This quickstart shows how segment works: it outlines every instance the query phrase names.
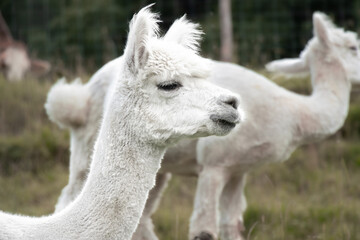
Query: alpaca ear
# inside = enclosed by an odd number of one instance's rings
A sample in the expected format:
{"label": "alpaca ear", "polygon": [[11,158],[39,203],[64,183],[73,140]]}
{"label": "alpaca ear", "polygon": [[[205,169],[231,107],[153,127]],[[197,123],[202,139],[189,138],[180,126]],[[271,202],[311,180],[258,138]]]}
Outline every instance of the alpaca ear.
{"label": "alpaca ear", "polygon": [[179,44],[196,52],[198,52],[199,47],[203,32],[202,31],[199,24],[193,23],[186,19],[186,15],[185,15],[179,19],[176,20],[171,26],[164,37],[164,40],[174,42]]}
{"label": "alpaca ear", "polygon": [[289,75],[292,74],[302,74],[310,72],[306,64],[303,59],[299,58],[295,58],[293,59],[286,59],[276,60],[266,64],[266,69],[271,72],[275,72]]}
{"label": "alpaca ear", "polygon": [[327,25],[327,18],[325,14],[318,12],[314,13],[313,16],[314,34],[324,46],[329,47],[330,45],[330,38],[328,29]]}
{"label": "alpaca ear", "polygon": [[144,8],[134,15],[130,23],[128,38],[125,49],[124,54],[126,65],[133,74],[137,73],[139,69],[141,69],[145,66],[149,55],[148,42],[151,38],[157,37],[158,31],[158,15],[154,13],[150,12],[149,8],[154,4],[151,4]]}

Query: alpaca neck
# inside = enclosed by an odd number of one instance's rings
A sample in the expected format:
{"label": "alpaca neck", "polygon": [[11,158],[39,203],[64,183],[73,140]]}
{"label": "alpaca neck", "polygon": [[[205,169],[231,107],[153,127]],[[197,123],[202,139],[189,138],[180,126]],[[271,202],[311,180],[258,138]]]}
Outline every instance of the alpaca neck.
{"label": "alpaca neck", "polygon": [[[95,239],[100,239],[105,232],[109,239],[130,239],[136,228],[143,211],[148,194],[151,189],[155,184],[155,180],[156,174],[160,167],[160,163],[165,149],[156,147],[137,141],[136,137],[132,134],[128,127],[122,126],[120,131],[116,131],[110,126],[104,126],[100,133],[100,137],[96,144],[96,149],[90,171],[89,178],[80,197],[74,204],[81,211],[76,213],[74,224],[78,224],[77,228],[85,223],[78,223],[80,219],[95,218],[91,223],[94,230],[101,225],[105,228],[98,237],[91,236]],[[114,122],[118,123],[117,117],[115,115]]]}
{"label": "alpaca neck", "polygon": [[[71,129],[71,145],[70,143],[71,152],[69,166],[69,181],[66,187],[62,191],[55,208],[55,212],[59,212],[63,209],[77,197],[81,191],[88,175],[91,157],[93,152],[93,148],[89,146],[94,146],[97,135],[98,125],[101,120],[105,98],[105,95],[112,80],[112,79],[116,79],[116,73],[118,73],[118,68],[115,68],[110,71],[111,75],[106,75],[101,69],[90,81],[87,86],[91,95],[89,106],[91,106],[88,117],[88,121],[86,125],[78,129]],[[111,64],[117,67],[112,60]]]}
{"label": "alpaca neck", "polygon": [[9,216],[13,220],[7,222],[14,225],[9,228],[17,229],[15,240],[27,235],[29,239],[120,239],[125,240],[130,239],[136,228],[143,211],[146,200],[149,192],[155,184],[156,173],[160,167],[160,163],[165,151],[165,147],[155,145],[141,140],[134,130],[139,129],[139,122],[126,118],[132,116],[132,109],[125,109],[126,104],[116,99],[111,99],[105,114],[96,144],[88,178],[82,191],[75,201],[58,213],[48,217],[38,218],[31,218],[31,222],[16,216]]}
{"label": "alpaca neck", "polygon": [[343,124],[347,115],[348,110],[351,85],[346,75],[345,69],[339,60],[333,59],[329,60],[320,57],[311,63],[311,73],[314,92],[307,102],[302,112],[300,111],[301,116],[299,117],[300,121],[299,127],[302,134],[302,139],[304,142],[315,141],[328,136],[336,132]]}

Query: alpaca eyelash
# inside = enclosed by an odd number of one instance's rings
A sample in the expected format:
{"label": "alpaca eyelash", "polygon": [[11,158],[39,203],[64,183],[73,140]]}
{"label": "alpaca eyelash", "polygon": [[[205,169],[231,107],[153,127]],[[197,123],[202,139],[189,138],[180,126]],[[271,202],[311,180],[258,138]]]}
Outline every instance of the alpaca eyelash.
{"label": "alpaca eyelash", "polygon": [[166,91],[172,91],[177,89],[183,86],[178,82],[170,82],[168,83],[164,82],[166,83],[161,83],[157,85],[158,89]]}

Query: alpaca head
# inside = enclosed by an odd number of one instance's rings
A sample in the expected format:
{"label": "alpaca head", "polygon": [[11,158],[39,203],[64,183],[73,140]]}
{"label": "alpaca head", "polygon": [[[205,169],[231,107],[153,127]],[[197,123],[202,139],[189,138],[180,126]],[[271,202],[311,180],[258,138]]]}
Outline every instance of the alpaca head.
{"label": "alpaca head", "polygon": [[114,101],[123,106],[118,109],[125,108],[120,114],[126,115],[126,123],[131,124],[136,124],[136,129],[143,140],[166,144],[174,142],[183,136],[198,137],[212,135],[224,135],[230,132],[240,120],[238,105],[238,98],[235,94],[214,85],[206,80],[210,73],[210,62],[197,54],[196,47],[200,32],[195,28],[186,31],[179,41],[158,37],[157,15],[150,12],[148,6],[134,16],[130,24],[128,39],[124,53],[121,74],[115,86],[111,91],[107,107],[112,100],[115,93],[121,96]]}
{"label": "alpaca head", "polygon": [[306,74],[310,73],[312,62],[311,64],[312,59],[322,59],[325,61],[330,61],[336,59],[338,59],[342,65],[347,75],[348,79],[355,83],[360,82],[360,59],[359,42],[356,33],[344,30],[333,25],[333,24],[325,14],[317,12],[313,14],[314,37],[309,42],[298,59],[289,59],[277,60],[269,63],[266,67],[269,71],[277,72],[291,75],[298,74]]}

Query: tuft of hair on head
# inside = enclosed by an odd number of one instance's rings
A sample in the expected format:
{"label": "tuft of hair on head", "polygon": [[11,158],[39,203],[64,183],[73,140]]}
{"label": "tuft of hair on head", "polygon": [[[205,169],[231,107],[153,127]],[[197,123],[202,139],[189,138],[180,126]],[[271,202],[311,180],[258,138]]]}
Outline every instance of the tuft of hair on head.
{"label": "tuft of hair on head", "polygon": [[201,29],[199,24],[189,21],[186,17],[186,13],[185,15],[178,19],[174,21],[174,22],[168,30],[164,37],[164,40],[174,42],[179,44],[193,51],[197,54],[199,51],[200,42],[202,39],[203,32]]}
{"label": "tuft of hair on head", "polygon": [[51,121],[57,123],[60,127],[65,128],[74,129],[84,125],[87,121],[89,109],[89,104],[90,94],[88,90],[81,82],[79,77],[70,84],[67,83],[65,78],[62,78],[51,88],[48,94],[45,106],[46,111]]}
{"label": "tuft of hair on head", "polygon": [[159,34],[159,28],[158,23],[160,22],[158,14],[150,12],[150,7],[155,4],[151,4],[141,9],[138,13],[134,15],[129,25],[129,30],[128,37],[124,52],[125,60],[129,68],[130,72],[136,73],[138,69],[143,68],[148,58],[149,53],[149,49],[147,49],[147,43],[153,38],[157,38]]}

